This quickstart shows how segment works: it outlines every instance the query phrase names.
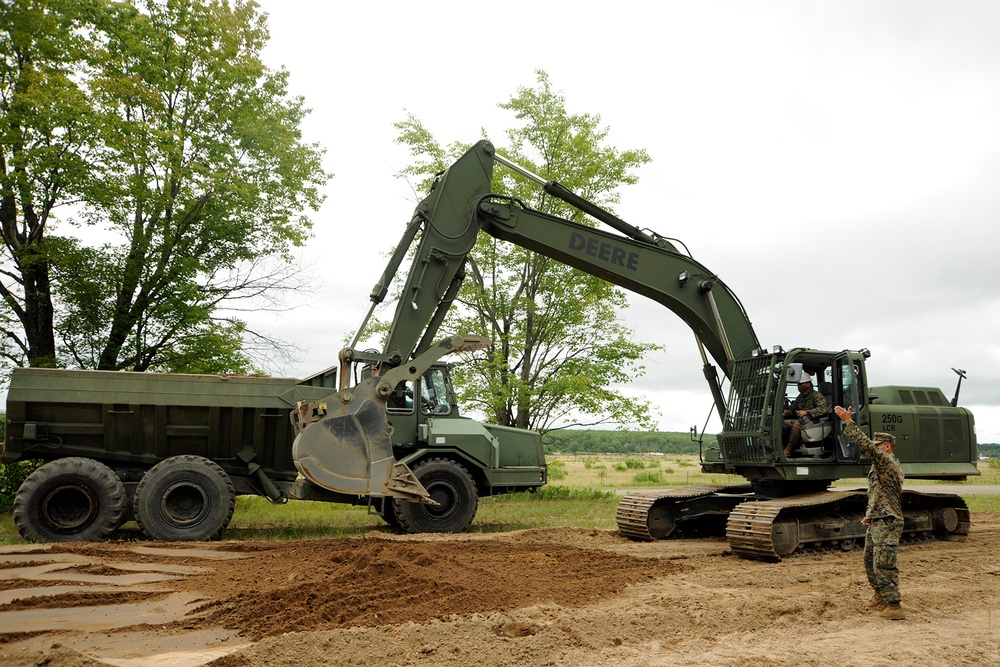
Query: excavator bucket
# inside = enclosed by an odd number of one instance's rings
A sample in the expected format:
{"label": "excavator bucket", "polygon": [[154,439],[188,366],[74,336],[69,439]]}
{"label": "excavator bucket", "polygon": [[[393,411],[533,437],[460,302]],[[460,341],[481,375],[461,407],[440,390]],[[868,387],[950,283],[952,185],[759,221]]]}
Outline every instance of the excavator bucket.
{"label": "excavator bucket", "polygon": [[301,430],[293,443],[293,460],[300,473],[312,483],[329,490],[350,494],[397,497],[418,502],[430,502],[429,495],[405,464],[397,463],[393,455],[384,399],[379,400],[373,391],[378,379],[373,377],[357,388],[349,402],[321,403],[317,411],[329,410],[316,421]]}
{"label": "excavator bucket", "polygon": [[395,460],[390,439],[391,432],[386,413],[386,400],[398,382],[415,380],[437,360],[449,352],[477,350],[489,344],[486,338],[474,336],[453,336],[443,340],[407,364],[390,370],[381,377],[370,378],[353,388],[341,391],[320,402],[300,402],[291,417],[296,436],[292,449],[293,460],[301,475],[310,482],[325,489],[341,493],[399,498],[427,504],[436,504],[409,468]]}

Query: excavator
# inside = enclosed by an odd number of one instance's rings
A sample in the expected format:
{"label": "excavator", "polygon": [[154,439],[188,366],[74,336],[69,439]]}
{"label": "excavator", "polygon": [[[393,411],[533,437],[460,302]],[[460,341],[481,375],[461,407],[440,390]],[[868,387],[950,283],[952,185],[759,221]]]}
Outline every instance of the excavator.
{"label": "excavator", "polygon": [[[864,490],[830,490],[834,480],[865,477],[871,464],[842,433],[843,424],[831,415],[834,406],[851,407],[862,430],[892,432],[897,438],[897,453],[907,478],[963,481],[979,473],[973,414],[935,388],[891,385],[870,386],[867,370],[868,349],[823,351],[806,347],[762,347],[741,301],[718,275],[693,258],[681,242],[628,223],[553,181],[544,179],[497,154],[494,145],[482,139],[435,179],[426,197],[419,202],[386,269],[371,295],[372,309],[384,299],[390,282],[419,236],[383,352],[370,357],[368,378],[354,389],[345,388],[322,402],[301,403],[293,456],[303,476],[320,486],[337,492],[344,451],[355,451],[366,465],[378,459],[386,472],[393,469],[385,434],[393,430],[386,406],[401,379],[415,379],[429,368],[428,359],[465,346],[480,347],[489,342],[457,336],[434,354],[434,340],[465,276],[465,263],[480,233],[515,244],[652,299],[676,314],[692,330],[715,408],[723,424],[715,446],[700,448],[703,472],[741,476],[747,482],[629,493],[618,505],[616,516],[620,534],[637,541],[724,531],[733,551],[743,557],[770,561],[819,549],[851,549],[862,539],[866,494]],[[969,510],[961,496],[907,491],[904,495],[904,534],[914,538],[960,539],[970,528]],[[494,166],[504,166],[618,233],[610,232],[533,210],[517,199],[491,192]],[[804,426],[800,445],[786,457],[783,412],[794,389],[804,377],[814,378],[831,411]],[[399,470],[398,487],[415,493],[392,500],[399,513],[407,502],[433,503],[405,470]]]}

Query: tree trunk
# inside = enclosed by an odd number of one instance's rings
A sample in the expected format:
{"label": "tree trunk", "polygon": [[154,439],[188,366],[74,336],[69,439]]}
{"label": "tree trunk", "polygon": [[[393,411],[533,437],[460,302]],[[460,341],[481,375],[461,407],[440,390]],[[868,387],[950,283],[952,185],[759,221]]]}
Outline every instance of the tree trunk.
{"label": "tree trunk", "polygon": [[22,323],[24,328],[28,350],[28,362],[31,367],[56,367],[56,353],[54,333],[54,310],[51,298],[51,285],[49,275],[49,261],[29,247],[24,254],[29,255],[30,259],[21,261],[21,270],[24,281],[25,309]]}
{"label": "tree trunk", "polygon": [[[29,366],[44,367],[56,367],[56,354],[54,330],[54,310],[51,297],[50,264],[42,246],[43,231],[42,223],[29,201],[23,203],[24,227],[18,224],[18,209],[16,199],[13,194],[7,194],[0,203],[0,227],[5,245],[11,254],[23,288],[23,303],[18,303],[18,298],[4,286],[3,291],[4,298],[21,324],[24,332],[24,339],[18,342],[28,360]],[[7,163],[0,155],[0,173],[7,174]]]}

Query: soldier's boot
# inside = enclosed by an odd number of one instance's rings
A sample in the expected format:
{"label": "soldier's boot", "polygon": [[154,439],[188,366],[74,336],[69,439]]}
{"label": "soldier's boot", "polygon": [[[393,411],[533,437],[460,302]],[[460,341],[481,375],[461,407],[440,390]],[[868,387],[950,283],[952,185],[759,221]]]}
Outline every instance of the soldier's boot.
{"label": "soldier's boot", "polygon": [[794,450],[798,448],[799,442],[801,437],[800,435],[801,431],[799,427],[793,425],[790,432],[788,442],[786,445],[783,453],[785,458],[788,459],[793,457]]}
{"label": "soldier's boot", "polygon": [[891,620],[903,620],[907,617],[899,602],[889,602],[884,609],[877,614],[879,617]]}
{"label": "soldier's boot", "polygon": [[885,600],[880,592],[876,590],[867,604],[867,607],[876,611],[880,611],[886,608],[888,604]]}
{"label": "soldier's boot", "polygon": [[793,452],[797,447],[797,443],[794,439],[790,439],[786,445],[783,453],[785,458],[788,459],[793,457]]}

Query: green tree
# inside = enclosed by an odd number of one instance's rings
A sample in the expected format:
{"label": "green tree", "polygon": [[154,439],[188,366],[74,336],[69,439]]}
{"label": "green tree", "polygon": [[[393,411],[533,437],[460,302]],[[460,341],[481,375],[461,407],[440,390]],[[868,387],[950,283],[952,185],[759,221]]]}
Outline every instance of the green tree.
{"label": "green tree", "polygon": [[95,49],[87,39],[87,5],[76,0],[12,0],[0,4],[0,232],[4,245],[0,277],[0,297],[6,307],[3,313],[4,334],[0,354],[15,364],[27,362],[38,367],[56,365],[52,276],[47,228],[59,207],[84,196],[93,183],[90,149],[95,126],[86,93],[78,83],[78,77],[89,72]]}
{"label": "green tree", "polygon": [[[642,359],[656,345],[634,341],[632,332],[617,319],[617,313],[627,305],[624,292],[609,283],[542,256],[482,235],[469,258],[467,277],[446,325],[454,331],[487,335],[492,342],[484,357],[458,366],[454,372],[463,404],[478,409],[490,421],[504,425],[548,431],[579,419],[590,424],[607,423],[651,425],[649,403],[629,397],[614,387],[633,380],[643,373]],[[563,95],[553,90],[546,72],[537,71],[537,86],[521,89],[500,107],[514,113],[518,125],[506,132],[506,144],[499,148],[505,156],[531,170],[559,182],[589,200],[609,210],[619,199],[619,187],[637,182],[636,169],[650,159],[644,150],[619,150],[606,144],[608,132],[597,115],[569,113]],[[424,179],[418,187],[425,190],[428,180],[468,147],[456,142],[445,148],[411,115],[397,125],[400,141],[419,159],[400,175]],[[500,168],[494,174],[493,192],[514,196],[536,210],[592,225],[580,212]]]}
{"label": "green tree", "polygon": [[[251,366],[246,351],[256,339],[268,347],[276,342],[256,337],[236,315],[247,299],[258,309],[261,300],[300,286],[288,249],[306,241],[312,225],[302,211],[319,208],[319,187],[329,177],[321,168],[322,150],[302,140],[299,125],[307,112],[301,99],[287,94],[287,72],[268,70],[259,55],[268,37],[264,18],[253,1],[141,0],[126,3],[95,0],[79,4],[77,30],[90,50],[69,60],[66,70],[81,117],[87,119],[86,132],[77,133],[87,172],[77,192],[77,223],[102,244],[52,236],[37,246],[53,279],[47,294],[60,308],[48,324],[65,363],[91,368],[201,372],[246,372]],[[68,16],[70,2],[23,2],[46,7],[45,15]],[[12,196],[14,219],[28,218],[22,199]],[[53,133],[59,137],[72,133],[64,122]]]}

